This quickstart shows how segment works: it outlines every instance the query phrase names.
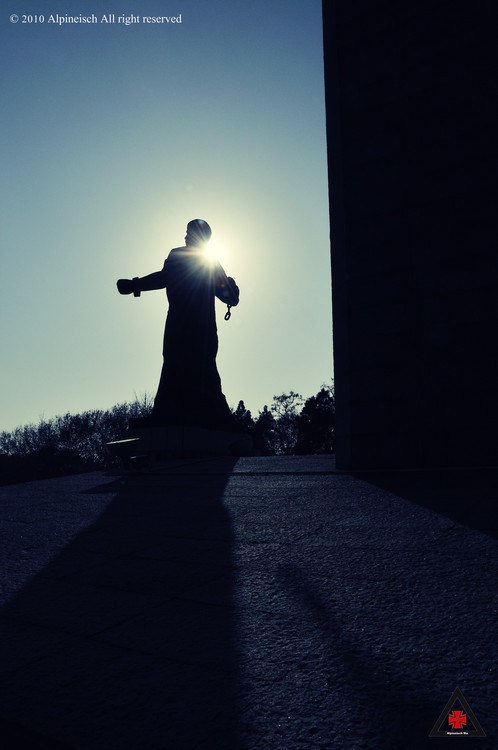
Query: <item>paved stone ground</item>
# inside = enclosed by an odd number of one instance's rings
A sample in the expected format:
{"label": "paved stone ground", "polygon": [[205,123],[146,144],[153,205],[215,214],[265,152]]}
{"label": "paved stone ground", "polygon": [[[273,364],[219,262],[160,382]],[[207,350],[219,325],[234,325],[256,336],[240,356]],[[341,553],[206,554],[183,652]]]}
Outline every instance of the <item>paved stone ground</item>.
{"label": "paved stone ground", "polygon": [[[352,476],[335,472],[332,457],[265,457],[177,462],[161,473],[124,477],[95,473],[0,488],[2,651],[0,711],[1,749],[147,750],[290,750],[301,748],[393,748],[498,747],[497,632],[497,471],[430,472]],[[487,738],[427,738],[455,687],[461,688]]]}

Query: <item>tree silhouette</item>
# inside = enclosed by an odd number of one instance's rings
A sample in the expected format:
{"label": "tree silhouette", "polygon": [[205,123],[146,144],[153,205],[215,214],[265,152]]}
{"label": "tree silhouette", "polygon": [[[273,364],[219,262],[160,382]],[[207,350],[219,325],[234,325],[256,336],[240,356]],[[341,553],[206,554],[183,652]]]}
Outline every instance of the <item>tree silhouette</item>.
{"label": "tree silhouette", "polygon": [[333,387],[323,386],[317,395],[307,399],[299,416],[297,424],[297,438],[294,450],[295,454],[316,454],[333,453],[335,449],[334,437],[335,415],[335,401]]}
{"label": "tree silhouette", "polygon": [[247,433],[252,434],[254,427],[254,421],[252,417],[251,412],[245,408],[244,400],[240,400],[237,407],[235,411],[232,411],[233,416],[235,421],[238,428]]}
{"label": "tree silhouette", "polygon": [[281,455],[289,455],[293,454],[298,434],[298,409],[302,406],[303,400],[302,396],[292,391],[287,394],[283,393],[281,395],[273,397],[271,409],[275,421],[273,433],[274,437],[273,441],[275,453]]}
{"label": "tree silhouette", "polygon": [[265,405],[254,425],[253,432],[253,439],[255,450],[259,455],[275,455],[274,440],[274,436],[275,420],[271,411]]}

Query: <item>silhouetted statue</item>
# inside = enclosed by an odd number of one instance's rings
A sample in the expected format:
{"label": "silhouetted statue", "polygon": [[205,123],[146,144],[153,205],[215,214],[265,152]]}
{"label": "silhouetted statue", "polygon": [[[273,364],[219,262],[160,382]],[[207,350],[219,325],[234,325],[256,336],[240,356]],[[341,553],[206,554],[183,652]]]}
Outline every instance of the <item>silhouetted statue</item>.
{"label": "silhouetted statue", "polygon": [[141,278],[118,280],[117,286],[120,293],[140,296],[140,292],[166,288],[169,305],[164,336],[163,354],[164,360],[160,381],[151,417],[143,421],[143,425],[186,425],[228,430],[235,430],[235,423],[222,391],[220,378],[216,365],[218,342],[215,312],[215,296],[228,305],[227,319],[230,313],[230,307],[238,305],[239,290],[234,280],[226,275],[220,263],[209,259],[205,252],[205,245],[211,237],[211,230],[206,221],[196,219],[188,223],[184,247],[172,248],[161,270]]}

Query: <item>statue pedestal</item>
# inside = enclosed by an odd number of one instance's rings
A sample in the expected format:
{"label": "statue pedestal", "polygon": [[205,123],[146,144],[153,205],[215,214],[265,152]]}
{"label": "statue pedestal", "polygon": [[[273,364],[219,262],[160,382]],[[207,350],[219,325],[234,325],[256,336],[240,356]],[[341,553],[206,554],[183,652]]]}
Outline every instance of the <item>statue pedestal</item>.
{"label": "statue pedestal", "polygon": [[151,427],[130,429],[129,433],[131,438],[140,438],[140,451],[151,452],[157,452],[174,455],[172,457],[223,455],[249,455],[252,450],[252,438],[247,434],[187,426],[167,426],[165,427]]}
{"label": "statue pedestal", "polygon": [[145,465],[170,459],[183,458],[193,458],[217,456],[246,456],[252,454],[253,442],[249,434],[186,426],[165,426],[157,427],[131,428],[128,432],[129,437],[123,440],[110,442],[106,444],[110,454],[121,459],[125,466],[136,465]]}

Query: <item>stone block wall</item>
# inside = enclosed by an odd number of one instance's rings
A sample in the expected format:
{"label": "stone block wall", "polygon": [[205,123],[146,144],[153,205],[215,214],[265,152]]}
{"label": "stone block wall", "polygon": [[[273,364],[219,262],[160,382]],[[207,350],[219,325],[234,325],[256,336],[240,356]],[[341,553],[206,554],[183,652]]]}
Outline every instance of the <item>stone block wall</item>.
{"label": "stone block wall", "polygon": [[323,4],[331,235],[338,466],[348,469],[412,467],[497,465],[498,339],[497,145],[495,40],[494,7],[492,3],[405,3],[376,0],[328,0]]}

